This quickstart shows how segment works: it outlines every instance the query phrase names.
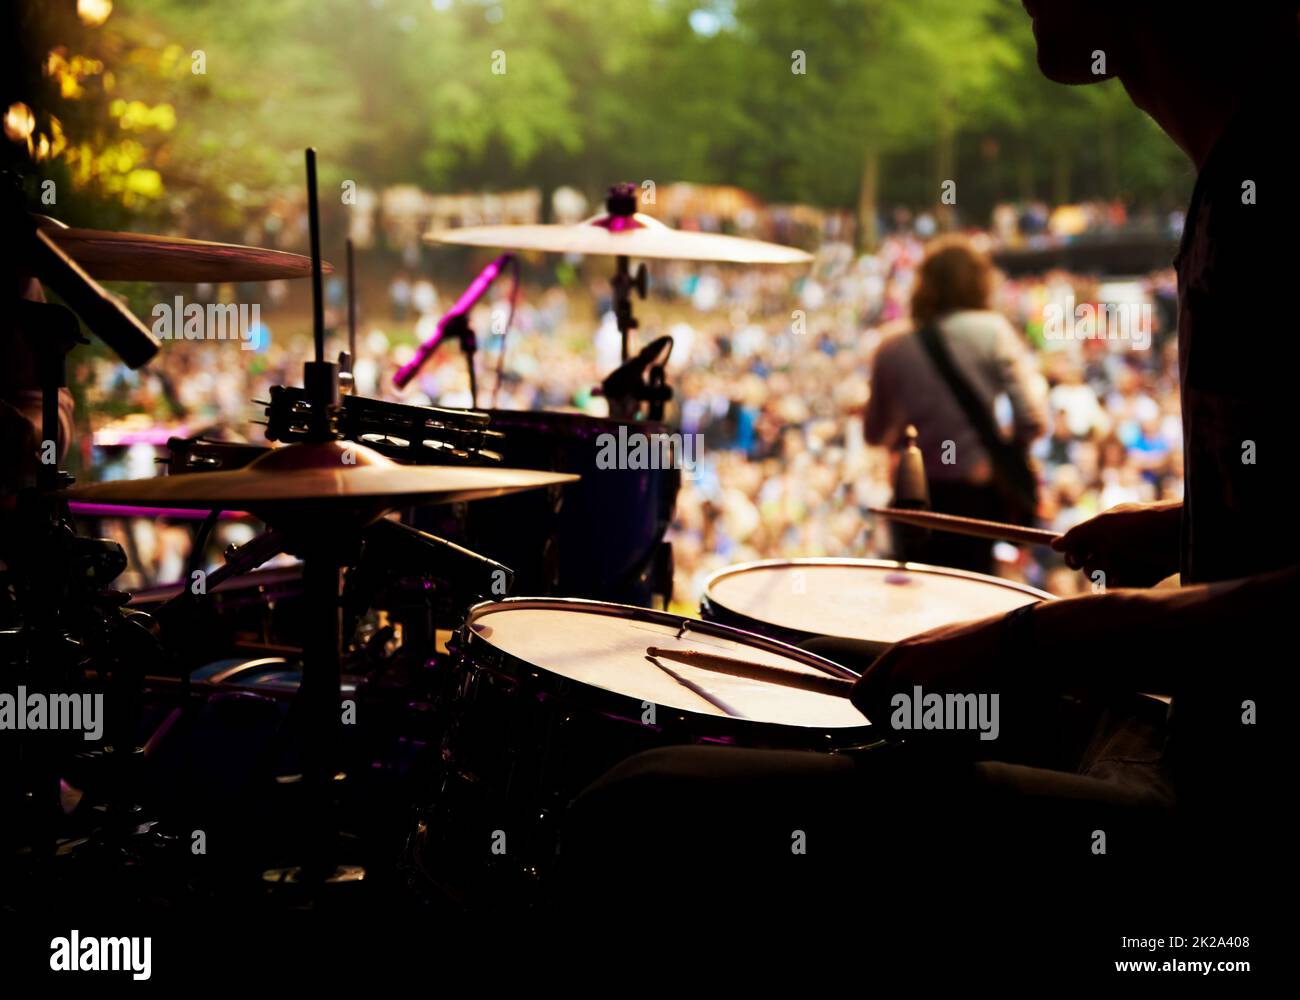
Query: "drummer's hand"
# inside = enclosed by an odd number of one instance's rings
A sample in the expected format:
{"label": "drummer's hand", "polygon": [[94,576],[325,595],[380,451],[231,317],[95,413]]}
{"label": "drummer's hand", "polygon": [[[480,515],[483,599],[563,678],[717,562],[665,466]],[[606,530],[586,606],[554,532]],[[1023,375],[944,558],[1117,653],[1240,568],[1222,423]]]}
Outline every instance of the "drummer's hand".
{"label": "drummer's hand", "polygon": [[1072,528],[1051,544],[1053,548],[1064,554],[1067,565],[1084,571],[1090,579],[1107,587],[1149,587],[1178,571],[1181,524],[1181,501],[1164,501],[1151,504],[1125,503],[1112,508]]}
{"label": "drummer's hand", "polygon": [[917,685],[926,693],[973,693],[998,691],[1004,679],[1003,615],[992,617],[938,627],[900,641],[887,648],[872,664],[855,684],[851,694],[852,703],[873,722],[887,726],[895,708],[890,701],[898,692],[910,694]]}

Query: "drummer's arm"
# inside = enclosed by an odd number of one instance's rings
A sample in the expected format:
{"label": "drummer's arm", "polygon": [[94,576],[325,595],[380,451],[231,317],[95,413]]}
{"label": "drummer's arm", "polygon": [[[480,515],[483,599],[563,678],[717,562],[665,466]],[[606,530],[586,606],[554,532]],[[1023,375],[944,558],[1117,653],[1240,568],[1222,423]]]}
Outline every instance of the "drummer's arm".
{"label": "drummer's arm", "polygon": [[1271,650],[1288,648],[1281,638],[1300,604],[1300,565],[1264,574],[1222,582],[1158,590],[1122,590],[1038,604],[1028,616],[1029,649],[1013,655],[1028,670],[1062,670],[1058,690],[1105,688],[1169,693],[1215,680],[1225,669],[1224,656],[1243,649]]}

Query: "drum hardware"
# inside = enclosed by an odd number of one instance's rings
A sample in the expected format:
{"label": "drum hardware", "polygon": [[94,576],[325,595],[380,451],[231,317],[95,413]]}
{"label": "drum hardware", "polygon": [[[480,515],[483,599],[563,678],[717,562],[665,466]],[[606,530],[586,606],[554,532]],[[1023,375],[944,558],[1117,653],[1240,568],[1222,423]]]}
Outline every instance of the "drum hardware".
{"label": "drum hardware", "polygon": [[610,281],[613,297],[613,308],[617,326],[621,335],[621,356],[625,360],[629,357],[631,331],[639,327],[639,322],[633,314],[633,290],[642,300],[646,299],[648,282],[647,270],[644,263],[639,263],[634,273],[629,270],[629,258],[620,254],[616,259],[616,270]]}
{"label": "drum hardware", "polygon": [[135,591],[129,605],[147,612],[159,622],[163,644],[171,659],[173,677],[181,677],[185,670],[210,660],[215,648],[253,656],[300,656],[302,645],[302,569],[297,562],[226,576],[212,584],[211,577],[226,570],[224,566],[212,571],[204,595],[193,595],[185,581]]}
{"label": "drum hardware", "polygon": [[339,712],[342,646],[341,582],[343,569],[359,560],[365,527],[402,501],[452,502],[576,480],[575,476],[520,470],[402,466],[366,446],[340,441],[341,413],[336,364],[324,361],[324,334],[315,153],[309,149],[306,155],[312,259],[315,360],[305,363],[305,398],[311,402],[301,424],[302,441],[274,449],[242,468],[138,481],[94,484],[64,493],[77,499],[139,502],[218,509],[236,506],[254,511],[280,532],[286,550],[302,559],[305,623],[302,684],[299,696],[305,735],[304,775],[309,797],[307,829],[311,838],[305,870],[312,878],[327,881],[337,874],[329,818],[335,774],[334,749],[339,743],[341,723]]}
{"label": "drum hardware", "polygon": [[[501,461],[501,455],[491,448],[503,439],[503,435],[490,429],[490,415],[482,411],[450,409],[393,402],[350,394],[342,397],[341,411],[337,417],[338,432],[346,439],[362,443],[391,458],[407,462],[430,464],[478,463],[487,464]],[[270,441],[291,442],[310,440],[313,403],[304,389],[276,386],[270,389],[270,400],[266,402],[266,436]]]}
{"label": "drum hardware", "polygon": [[[373,670],[407,676],[407,684],[413,691],[417,673],[436,660],[437,632],[441,623],[463,621],[469,606],[489,596],[511,593],[515,575],[509,567],[455,544],[386,517],[364,528],[360,560],[347,574],[343,596],[344,621],[360,646],[365,661]],[[392,658],[401,653],[401,664]]]}
{"label": "drum hardware", "polygon": [[160,464],[165,465],[169,475],[242,468],[268,451],[267,446],[241,442],[219,441],[197,436],[189,438],[170,437],[167,442],[168,457],[156,460]]}
{"label": "drum hardware", "polygon": [[513,589],[515,573],[508,566],[451,542],[394,520],[381,519],[366,527],[362,565],[383,567],[397,574],[416,574],[434,577],[447,582],[459,593],[477,600],[494,595],[505,596]]}
{"label": "drum hardware", "polygon": [[311,402],[299,429],[303,440],[271,450],[242,468],[141,480],[93,484],[66,492],[65,497],[211,509],[242,508],[254,512],[282,534],[274,541],[302,560],[304,610],[303,677],[299,697],[305,741],[304,783],[307,791],[307,863],[304,870],[313,880],[328,881],[339,870],[333,856],[331,814],[335,776],[334,749],[339,743],[341,724],[339,709],[342,647],[341,576],[344,567],[358,563],[366,527],[402,501],[451,502],[574,481],[574,476],[523,470],[399,465],[371,448],[339,440],[342,406],[339,401],[337,366],[325,361],[314,152],[307,153],[310,216],[313,250],[315,360],[305,363],[305,399]]}
{"label": "drum hardware", "polygon": [[[434,598],[438,612],[461,619],[469,605],[492,594],[510,594],[514,577],[509,567],[398,522],[382,518],[363,528],[360,556],[348,569],[342,600],[345,635],[355,635],[367,663],[375,668],[379,653],[390,654],[398,645],[431,651],[435,645]],[[230,588],[245,583],[256,585],[256,596],[274,603],[273,595],[297,600],[293,612],[301,614],[301,589],[286,588],[281,578],[286,572],[301,573],[300,568],[253,573],[258,566],[285,551],[289,543],[282,531],[271,529],[226,554],[226,563],[207,574],[202,594],[195,592],[184,579],[181,584],[136,595],[132,603],[149,607],[175,660],[181,665],[182,695],[190,669],[211,657],[212,616],[224,607],[233,615],[239,610],[229,604]],[[367,632],[364,627],[368,610],[387,607],[390,611]]]}
{"label": "drum hardware", "polygon": [[673,398],[673,390],[666,383],[665,368],[672,351],[673,341],[669,335],[657,338],[640,351],[636,357],[626,362],[604,379],[595,393],[607,399],[611,418],[621,420],[635,420],[643,403],[648,404],[647,419],[656,422],[663,421],[666,404]]}
{"label": "drum hardware", "polygon": [[[245,575],[286,550],[286,541],[282,533],[271,528],[240,546],[228,548],[225,554],[225,563],[206,575],[201,596],[215,595],[226,582]],[[187,617],[200,596],[189,584],[188,575],[177,593],[157,607],[154,614],[165,626],[164,634],[188,635],[190,631],[174,626],[179,620]],[[188,669],[183,676],[189,677]]]}
{"label": "drum hardware", "polygon": [[[367,544],[390,557],[403,546],[418,540],[421,554],[396,566],[436,571],[471,598],[508,591],[513,577],[508,567],[406,527],[382,520],[371,535],[363,526],[401,500],[458,501],[571,482],[578,477],[530,470],[408,468],[391,465],[370,448],[336,445],[351,394],[340,400],[338,370],[350,368],[350,354],[341,366],[321,361],[320,308],[316,308],[316,359],[307,363],[301,399],[307,404],[290,433],[299,439],[275,451],[235,442],[172,439],[169,470],[178,474],[118,488],[138,496],[141,507],[222,511],[238,501],[278,526],[238,550],[206,580],[211,592],[285,548],[302,556],[305,602],[317,626],[307,629],[303,699],[311,753],[306,785],[318,787],[336,778],[328,750],[337,721],[339,690],[336,667],[341,651],[339,575],[343,565],[367,564],[361,554]],[[57,659],[70,676],[88,666],[138,689],[142,674],[163,676],[163,650],[153,618],[135,608],[123,608],[127,595],[99,594],[125,567],[125,557],[116,544],[73,536],[66,522],[67,504],[74,493],[60,489],[72,481],[55,466],[38,466],[42,492],[22,501],[38,500],[52,530],[66,534],[72,562],[50,559],[51,547],[24,530],[14,536],[34,558],[6,558],[11,572],[25,573],[23,592],[83,593],[87,609],[105,617],[99,626],[61,600],[22,601],[25,624],[17,648],[24,660],[53,668],[52,647],[35,645],[43,624],[26,604],[59,613],[48,635],[63,634],[63,625],[94,631],[94,643],[62,642],[66,649]],[[425,434],[410,434],[408,442],[440,453],[439,458],[499,463],[501,458],[481,446],[499,439],[483,414],[369,401],[351,409],[362,423],[400,412],[404,428],[415,423],[453,438],[434,449]],[[64,365],[42,364],[44,440],[57,440],[57,401]],[[115,727],[109,749],[91,756],[96,762],[137,761],[140,754]],[[195,595],[183,585],[161,613],[172,632]],[[131,780],[118,781],[94,782],[111,800],[112,815],[131,800]],[[331,880],[329,847],[318,841],[309,852],[312,874]],[[327,830],[328,792],[313,797],[311,830]],[[313,217],[315,306],[320,304],[319,229]],[[56,326],[46,319],[61,307],[35,304],[45,330]],[[115,710],[114,718],[131,730],[132,713]],[[55,777],[63,770],[55,760],[46,771]],[[105,661],[95,659],[102,646],[112,655]],[[69,343],[79,339],[73,319]],[[88,496],[107,483],[84,487]]]}
{"label": "drum hardware", "polygon": [[[643,301],[647,297],[648,275],[644,263],[639,263],[634,273],[630,270],[628,254],[619,254],[616,258],[616,270],[610,281],[613,298],[613,309],[621,338],[621,356],[626,361],[629,356],[631,331],[639,327],[639,321],[633,316],[632,293],[636,292]],[[637,209],[638,190],[635,184],[623,183],[610,186],[606,202],[610,231],[620,231],[630,228]]]}
{"label": "drum hardware", "polygon": [[[23,324],[45,332],[35,347],[37,354],[37,373],[40,383],[42,407],[41,414],[41,441],[57,443],[60,437],[59,400],[61,390],[67,387],[67,357],[75,347],[90,343],[81,336],[78,318],[71,310],[59,305],[20,299],[15,305]],[[35,486],[38,491],[47,493],[61,489],[71,484],[73,479],[67,472],[59,469],[57,462],[42,460],[36,466]]]}
{"label": "drum hardware", "polygon": [[[463,501],[546,486],[552,513],[558,520],[576,512],[560,487],[578,477],[546,473],[581,471],[534,447],[537,438],[510,441],[490,415],[356,398],[349,376],[356,354],[353,252],[348,244],[349,348],[333,363],[324,362],[320,251],[313,153],[307,153],[312,258],[296,258],[297,276],[311,263],[316,358],[306,364],[303,389],[276,387],[267,403],[268,439],[285,443],[273,451],[255,445],[199,439],[169,441],[168,477],[131,484],[96,484],[59,497],[134,498],[144,507],[210,510],[250,509],[274,527],[228,555],[226,565],[207,576],[208,593],[220,590],[278,551],[287,550],[305,559],[301,570],[308,620],[303,693],[312,752],[305,783],[315,787],[334,779],[327,747],[336,733],[344,628],[360,592],[384,576],[444,576],[458,598],[497,595],[515,583],[510,567],[442,539],[381,518],[382,512],[398,502],[455,500],[470,514],[480,507]],[[634,417],[644,402],[656,422],[673,394],[663,375],[672,341],[662,337],[603,382],[612,406]],[[630,252],[619,252],[613,284],[625,359],[636,320],[631,309],[633,293],[646,297],[646,266],[629,269]],[[516,457],[527,452],[537,471],[529,475],[506,469],[464,469],[472,478],[442,475],[416,480],[378,460],[386,456],[410,462],[524,465]],[[647,231],[655,239],[696,238],[636,219],[634,187],[611,201],[608,233]],[[661,581],[671,555],[660,534],[616,581],[649,575]],[[141,266],[147,251],[158,254],[159,239],[112,241],[119,256],[98,266]],[[556,586],[578,549],[557,534],[547,540],[542,558],[554,568]],[[382,654],[394,635],[392,624],[379,620],[364,649],[367,662]],[[335,880],[329,849],[319,843],[307,865],[312,880]],[[195,596],[184,586],[159,612],[164,634]],[[508,670],[496,674],[499,689],[533,690],[536,678]],[[184,255],[187,267],[216,266],[218,244],[209,244]],[[669,710],[668,731],[690,732],[691,710]],[[314,798],[312,828],[327,828],[327,793]],[[544,432],[554,433],[562,415],[521,414],[517,421],[542,420]],[[553,724],[569,731],[581,730],[583,712],[569,713]],[[678,478],[654,482],[649,493],[675,497]],[[684,621],[666,623],[660,642],[687,634]],[[451,335],[463,340],[464,314],[448,319]],[[128,631],[150,619],[127,608]],[[91,577],[120,572],[105,552],[105,562]],[[730,710],[714,708],[720,729],[728,730]],[[583,682],[559,681],[568,694],[581,695]],[[578,429],[580,438],[606,426],[594,421]],[[64,242],[93,249],[92,242],[72,234]],[[546,740],[518,744],[527,755],[531,746],[550,747]],[[448,473],[462,470],[415,469],[409,472]],[[464,631],[458,649],[473,644]],[[343,567],[349,568],[345,587],[339,587]],[[544,863],[522,869],[539,873],[546,868]],[[487,657],[486,647],[475,645],[476,655]],[[554,801],[538,813],[554,814]],[[355,471],[343,454],[356,458]]]}

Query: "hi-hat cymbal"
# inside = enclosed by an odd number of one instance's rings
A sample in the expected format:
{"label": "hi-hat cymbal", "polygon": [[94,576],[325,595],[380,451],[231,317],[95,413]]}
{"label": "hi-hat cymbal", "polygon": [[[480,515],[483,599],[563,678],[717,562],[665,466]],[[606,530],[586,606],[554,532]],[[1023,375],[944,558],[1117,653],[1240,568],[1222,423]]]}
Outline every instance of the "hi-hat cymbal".
{"label": "hi-hat cymbal", "polygon": [[802,250],[777,244],[718,234],[694,232],[674,229],[643,213],[629,215],[598,215],[575,225],[512,225],[473,227],[427,233],[423,239],[429,242],[529,251],[624,256],[640,259],[667,259],[709,261],[745,264],[789,264],[810,262],[813,257]]}
{"label": "hi-hat cymbal", "polygon": [[378,510],[407,503],[448,503],[486,498],[578,480],[579,476],[520,469],[401,465],[363,445],[345,441],[298,443],[275,448],[246,466],[232,470],[88,484],[71,488],[60,494],[70,500],[162,507],[290,512],[321,507]]}
{"label": "hi-hat cymbal", "polygon": [[[228,282],[304,278],[311,275],[311,258],[271,249],[174,237],[67,227],[55,220],[45,217],[38,220],[40,227],[54,242],[92,277],[101,280],[124,280],[202,282]],[[333,270],[327,262],[322,268],[327,274]]]}

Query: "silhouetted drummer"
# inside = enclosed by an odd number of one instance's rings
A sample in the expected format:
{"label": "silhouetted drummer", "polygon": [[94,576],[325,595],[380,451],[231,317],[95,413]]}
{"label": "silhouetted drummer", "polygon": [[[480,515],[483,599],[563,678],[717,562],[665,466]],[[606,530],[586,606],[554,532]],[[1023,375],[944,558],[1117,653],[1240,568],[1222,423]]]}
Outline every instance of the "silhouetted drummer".
{"label": "silhouetted drummer", "polygon": [[[1105,3],[1088,0],[1024,0],[1034,22],[1040,69],[1055,82],[1087,85],[1113,76],[1195,163],[1198,175],[1179,254],[1179,342],[1187,489],[1183,504],[1124,505],[1073,528],[1058,544],[1072,565],[1104,574],[1102,592],[1027,606],[1008,615],[942,628],[899,642],[868,667],[853,701],[885,732],[900,699],[920,691],[1000,694],[1002,738],[991,743],[912,729],[904,747],[849,756],[701,747],[651,751],[626,760],[575,801],[563,855],[579,889],[618,907],[622,873],[667,899],[716,898],[725,887],[766,899],[779,884],[878,918],[873,928],[899,923],[943,954],[932,920],[997,935],[1011,885],[1037,892],[1038,908],[1019,895],[1017,932],[1068,913],[1090,913],[1109,929],[1155,901],[1206,905],[1224,934],[1250,911],[1221,905],[1222,892],[1252,892],[1276,861],[1268,803],[1277,793],[1261,735],[1286,723],[1276,694],[1278,671],[1290,669],[1288,620],[1300,605],[1300,534],[1295,513],[1295,384],[1300,363],[1293,294],[1300,268],[1296,155],[1280,138],[1294,128],[1298,74],[1296,2]],[[1068,716],[1050,707],[1066,692],[1102,699],[1111,707],[1086,719],[1083,742],[1070,746]],[[1181,570],[1181,588],[1146,590],[1155,580]],[[1163,709],[1137,691],[1173,695],[1167,720]],[[791,851],[792,831],[804,836],[805,854]]]}

